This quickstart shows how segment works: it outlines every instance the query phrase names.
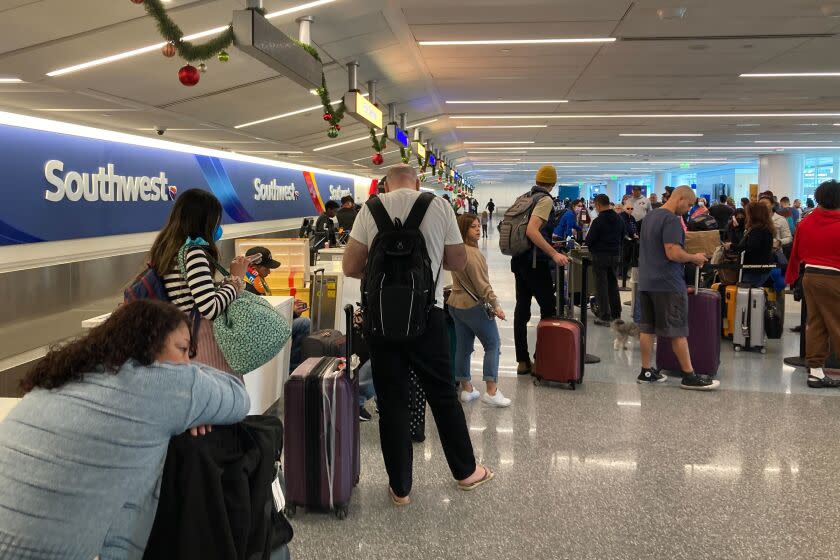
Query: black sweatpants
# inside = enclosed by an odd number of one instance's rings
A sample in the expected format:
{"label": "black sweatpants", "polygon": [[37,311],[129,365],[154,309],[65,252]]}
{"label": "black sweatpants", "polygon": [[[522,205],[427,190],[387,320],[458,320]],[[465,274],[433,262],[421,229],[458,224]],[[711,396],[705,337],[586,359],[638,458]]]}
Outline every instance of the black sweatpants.
{"label": "black sweatpants", "polygon": [[599,307],[599,319],[609,321],[621,318],[622,307],[616,273],[616,269],[619,265],[621,260],[620,256],[605,256],[593,255],[592,265],[595,278],[595,289],[596,297]]}
{"label": "black sweatpants", "polygon": [[554,317],[556,313],[555,289],[552,274],[553,264],[543,260],[537,260],[536,268],[532,268],[532,262],[530,258],[524,260],[512,259],[511,268],[515,276],[516,304],[514,315],[514,339],[516,351],[516,358],[518,362],[531,362],[528,346],[527,331],[527,325],[531,318],[531,300],[535,297],[539,305],[542,319]]}
{"label": "black sweatpants", "polygon": [[379,405],[379,425],[382,453],[391,488],[398,497],[408,496],[412,487],[413,448],[410,433],[410,408],[409,373],[412,368],[416,373],[434,417],[444,453],[453,477],[457,480],[468,478],[476,469],[474,454],[463,410],[453,386],[450,370],[449,341],[448,331],[443,310],[435,307],[430,313],[426,332],[416,340],[408,342],[395,342],[372,339],[368,341],[372,364],[373,379]]}

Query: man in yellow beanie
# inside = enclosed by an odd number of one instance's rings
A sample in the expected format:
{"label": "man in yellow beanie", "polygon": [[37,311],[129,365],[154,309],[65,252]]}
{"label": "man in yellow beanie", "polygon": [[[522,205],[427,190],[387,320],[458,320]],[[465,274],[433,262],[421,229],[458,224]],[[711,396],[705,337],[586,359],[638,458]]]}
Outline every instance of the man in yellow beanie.
{"label": "man in yellow beanie", "polygon": [[532,204],[526,234],[532,245],[532,249],[511,258],[511,269],[516,279],[516,305],[514,315],[514,336],[519,375],[531,374],[532,369],[527,336],[527,325],[531,317],[531,299],[535,297],[540,307],[541,319],[556,316],[555,293],[552,272],[555,265],[566,266],[569,258],[554,249],[551,243],[551,236],[559,220],[559,216],[554,207],[554,199],[550,194],[557,181],[557,172],[553,166],[545,165],[540,168],[536,174],[534,187],[521,197],[531,197]]}

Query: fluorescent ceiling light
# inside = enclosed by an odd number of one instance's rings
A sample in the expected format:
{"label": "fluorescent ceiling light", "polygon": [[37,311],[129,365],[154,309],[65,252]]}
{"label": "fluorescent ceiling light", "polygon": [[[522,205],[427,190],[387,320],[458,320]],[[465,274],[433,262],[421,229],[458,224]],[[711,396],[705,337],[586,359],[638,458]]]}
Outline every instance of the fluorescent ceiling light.
{"label": "fluorescent ceiling light", "polygon": [[447,100],[445,104],[551,104],[568,103],[568,100]]}
{"label": "fluorescent ceiling light", "polygon": [[420,122],[409,124],[408,123],[407,128],[413,128],[436,122],[440,119],[438,118],[435,118],[431,119]]}
{"label": "fluorescent ceiling light", "polygon": [[[22,128],[63,134],[81,138],[110,141],[126,145],[154,148],[195,155],[203,155],[248,163],[259,164],[277,168],[307,171],[324,172],[327,170],[303,166],[296,163],[286,162],[252,156],[235,152],[227,152],[211,148],[171,141],[143,135],[130,134],[23,115],[0,111],[0,124]],[[344,173],[343,176],[352,179],[363,179],[367,182],[371,177],[354,174]]]}
{"label": "fluorescent ceiling light", "polygon": [[237,152],[242,153],[248,153],[261,154],[259,153],[268,154],[303,154],[303,151],[279,150],[237,150]]}
{"label": "fluorescent ceiling light", "polygon": [[[131,50],[52,71],[47,73],[47,76],[56,77],[75,72],[144,54],[158,50],[167,44],[166,42],[162,42]],[[264,17],[270,19],[309,9],[336,1],[337,0],[318,0],[268,14]],[[184,41],[191,41],[214,35],[217,35],[227,30],[229,25],[222,26],[182,37]]]}
{"label": "fluorescent ceiling light", "polygon": [[701,133],[622,133],[618,136],[625,137],[701,137],[705,135]]}
{"label": "fluorescent ceiling light", "polygon": [[617,38],[607,37],[596,37],[594,38],[564,38],[542,39],[512,39],[490,40],[481,40],[419,41],[418,44],[422,46],[440,46],[463,45],[519,45],[542,44],[565,44],[588,43],[608,43],[615,42]]}
{"label": "fluorescent ceiling light", "polygon": [[795,140],[757,140],[753,143],[760,144],[777,144],[800,143],[831,143],[831,140],[801,140],[803,141]]}
{"label": "fluorescent ceiling light", "polygon": [[0,84],[15,84],[24,83],[22,79],[14,77],[0,77]]}
{"label": "fluorescent ceiling light", "polygon": [[829,118],[840,117],[840,113],[836,112],[830,113],[700,113],[670,114],[666,113],[624,114],[613,113],[607,114],[550,114],[546,115],[526,114],[515,114],[501,115],[497,114],[481,115],[451,115],[449,119],[460,120],[531,119],[539,120],[548,119],[591,119],[614,118],[637,118],[641,119],[666,118],[781,118],[797,117],[818,118],[824,117]]}
{"label": "fluorescent ceiling light", "polygon": [[465,145],[470,144],[468,145],[483,144],[500,144],[504,145],[509,144],[534,144],[534,141],[465,141],[464,143]]}
{"label": "fluorescent ceiling light", "polygon": [[740,74],[740,78],[771,78],[794,77],[840,77],[840,72],[796,72],[792,73],[748,73]]}
{"label": "fluorescent ceiling light", "polygon": [[[306,113],[317,109],[321,109],[323,106],[319,104],[319,105],[276,115],[269,117],[249,122],[234,126],[235,129],[239,129],[261,124],[275,120]],[[342,100],[332,101],[331,105],[336,105],[342,102],[340,101]],[[366,93],[362,95],[366,97],[370,94]]]}
{"label": "fluorescent ceiling light", "polygon": [[549,125],[542,124],[540,125],[462,125],[456,126],[456,129],[515,129],[538,128],[547,128]]}

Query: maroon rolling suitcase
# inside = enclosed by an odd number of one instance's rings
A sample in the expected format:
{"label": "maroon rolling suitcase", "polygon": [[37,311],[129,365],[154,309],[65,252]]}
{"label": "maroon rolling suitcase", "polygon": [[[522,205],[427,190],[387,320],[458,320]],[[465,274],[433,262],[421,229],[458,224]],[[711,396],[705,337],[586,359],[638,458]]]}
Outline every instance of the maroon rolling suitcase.
{"label": "maroon rolling suitcase", "polygon": [[[286,500],[287,514],[293,516],[297,507],[331,511],[340,519],[345,519],[354,486],[358,483],[360,474],[359,422],[358,407],[358,379],[351,368],[346,367],[346,360],[334,357],[307,358],[291,375],[284,387],[284,413],[285,439],[284,464],[287,488]],[[353,307],[348,305],[345,309],[349,330],[352,326]],[[346,337],[347,345],[347,360],[351,356],[350,337]]]}
{"label": "maroon rolling suitcase", "polygon": [[[721,344],[720,327],[722,323],[721,304],[721,294],[716,290],[699,288],[700,268],[697,268],[697,274],[693,290],[689,290],[688,303],[689,334],[688,341],[690,356],[696,373],[711,376],[717,375],[720,363],[720,352]],[[681,368],[678,360],[672,349],[670,338],[658,337],[656,357],[657,367],[663,370],[673,372],[680,372]]]}
{"label": "maroon rolling suitcase", "polygon": [[[582,383],[584,371],[586,329],[583,323],[573,318],[573,308],[567,315],[572,318],[563,317],[566,299],[573,305],[573,298],[564,298],[565,289],[564,270],[557,266],[557,279],[556,288],[558,317],[541,320],[538,324],[535,358],[533,367],[534,383],[538,385],[545,381],[565,383],[573,390]],[[587,293],[587,262],[584,258],[581,262],[583,268],[581,293]],[[587,304],[582,302],[583,307]]]}

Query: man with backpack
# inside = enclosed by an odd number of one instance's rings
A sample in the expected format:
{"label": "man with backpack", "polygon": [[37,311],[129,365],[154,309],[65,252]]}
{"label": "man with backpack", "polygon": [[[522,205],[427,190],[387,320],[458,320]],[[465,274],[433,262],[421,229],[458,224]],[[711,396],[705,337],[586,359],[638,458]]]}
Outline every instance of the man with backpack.
{"label": "man with backpack", "polygon": [[440,270],[462,271],[466,265],[466,251],[452,209],[441,199],[420,191],[416,171],[409,165],[399,164],[388,170],[385,193],[369,201],[358,214],[343,259],[343,270],[348,277],[362,278],[362,300],[365,338],[368,344],[380,414],[379,430],[383,457],[390,484],[389,494],[395,505],[408,505],[411,488],[413,455],[409,423],[409,381],[411,369],[416,373],[434,415],[444,453],[453,476],[462,490],[471,490],[493,478],[493,471],[476,463],[463,410],[454,391],[450,372],[449,339],[443,308],[444,301]]}
{"label": "man with backpack", "polygon": [[535,297],[540,307],[541,319],[550,318],[556,315],[555,292],[553,277],[554,266],[567,266],[568,258],[553,247],[551,243],[552,235],[558,221],[554,200],[550,193],[557,181],[556,168],[547,164],[539,169],[535,178],[535,186],[527,193],[521,195],[507,211],[500,225],[500,248],[503,254],[511,256],[511,269],[515,276],[516,304],[514,315],[514,336],[518,366],[517,375],[527,375],[532,373],[532,364],[528,348],[527,325],[531,317],[531,300]]}

